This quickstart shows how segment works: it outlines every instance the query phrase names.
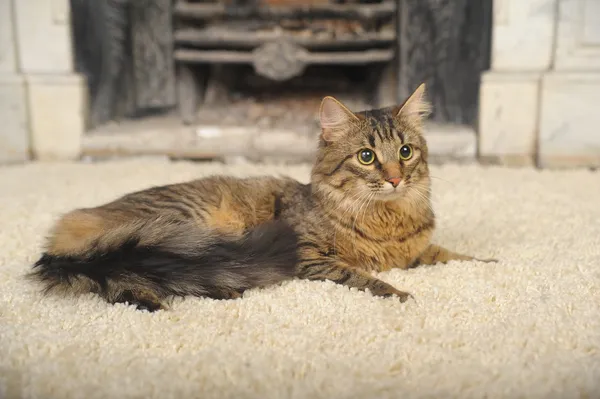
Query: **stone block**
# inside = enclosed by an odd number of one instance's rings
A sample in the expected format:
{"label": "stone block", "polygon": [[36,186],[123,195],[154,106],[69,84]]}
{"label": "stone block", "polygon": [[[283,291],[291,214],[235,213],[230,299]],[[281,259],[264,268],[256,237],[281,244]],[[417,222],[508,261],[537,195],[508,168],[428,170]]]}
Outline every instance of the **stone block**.
{"label": "stone block", "polygon": [[73,69],[72,39],[69,12],[69,0],[14,0],[16,19],[16,27],[20,69],[23,74],[47,73],[52,74],[71,73]]}
{"label": "stone block", "polygon": [[538,159],[541,167],[548,167],[600,166],[600,73],[561,73],[557,72],[545,74],[542,83]]}
{"label": "stone block", "polygon": [[12,0],[0,0],[0,73],[13,73],[17,71],[16,49],[13,22],[13,11]]}
{"label": "stone block", "polygon": [[263,130],[252,136],[253,148],[256,152],[258,156],[263,157],[275,154],[276,155],[295,157],[296,156],[308,156],[316,154],[318,140],[316,134],[312,135],[302,134],[294,131],[274,130]]}
{"label": "stone block", "polygon": [[556,6],[556,0],[494,0],[494,22],[492,34],[492,50],[491,61],[493,70],[502,71],[538,71],[545,70],[550,66],[553,54],[553,37]]}
{"label": "stone block", "polygon": [[80,154],[82,136],[85,130],[87,114],[86,104],[88,100],[85,81],[80,75],[36,75],[28,77],[30,123],[33,155],[38,160],[68,160],[78,158]]}
{"label": "stone block", "polygon": [[26,88],[24,79],[18,75],[0,74],[0,120],[2,124],[0,131],[0,163],[7,163],[20,162],[29,159],[29,133],[27,119],[27,103]]}
{"label": "stone block", "polygon": [[567,71],[600,71],[600,0],[560,0],[557,24],[555,59],[555,69]]}
{"label": "stone block", "polygon": [[536,148],[537,123],[539,103],[539,90],[541,75],[536,73],[510,73],[488,72],[482,76],[480,91],[479,136],[479,155],[484,158],[495,158],[503,163],[514,164],[525,164],[533,162],[533,158]]}
{"label": "stone block", "polygon": [[475,160],[477,148],[477,144],[476,132],[472,127],[463,125],[441,124],[428,121],[425,125],[424,134],[427,143],[430,161],[460,161],[462,162]]}

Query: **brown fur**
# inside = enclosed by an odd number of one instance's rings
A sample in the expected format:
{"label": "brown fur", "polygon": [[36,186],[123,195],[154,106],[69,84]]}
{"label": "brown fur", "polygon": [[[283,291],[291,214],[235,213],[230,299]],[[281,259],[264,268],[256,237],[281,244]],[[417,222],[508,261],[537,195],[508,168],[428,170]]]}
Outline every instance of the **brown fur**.
{"label": "brown fur", "polygon": [[[311,280],[328,280],[363,290],[368,289],[376,296],[397,295],[402,301],[411,296],[374,277],[371,272],[458,260],[474,260],[471,256],[455,253],[430,243],[436,221],[430,203],[430,185],[427,144],[422,134],[423,122],[429,109],[422,85],[399,107],[353,113],[332,97],[324,98],[321,109],[322,132],[310,184],[304,185],[292,179],[259,177],[241,179],[225,176],[214,176],[185,183],[153,188],[133,193],[96,208],[75,210],[58,221],[48,240],[47,254],[60,259],[61,278],[49,274],[51,258],[37,262],[45,268],[33,274],[46,282],[47,288],[67,292],[98,292],[111,302],[128,301],[151,310],[164,308],[163,301],[170,295],[204,295],[221,298],[237,298],[247,288],[271,284],[294,276]],[[281,266],[256,270],[240,272],[239,266],[229,269],[215,268],[190,280],[171,281],[167,272],[164,280],[150,282],[143,274],[130,272],[126,265],[120,274],[93,278],[94,269],[79,273],[77,268],[64,275],[71,262],[92,262],[99,253],[109,253],[126,244],[134,237],[138,240],[135,248],[160,248],[178,256],[196,256],[204,247],[210,248],[215,239],[222,238],[231,243],[244,239],[251,232],[274,220],[292,227],[296,238],[294,272],[290,275],[284,273]],[[367,166],[358,161],[363,148],[375,153],[375,161]],[[399,153],[404,145],[410,145],[412,157],[401,159]],[[396,191],[387,181],[401,181]]]}

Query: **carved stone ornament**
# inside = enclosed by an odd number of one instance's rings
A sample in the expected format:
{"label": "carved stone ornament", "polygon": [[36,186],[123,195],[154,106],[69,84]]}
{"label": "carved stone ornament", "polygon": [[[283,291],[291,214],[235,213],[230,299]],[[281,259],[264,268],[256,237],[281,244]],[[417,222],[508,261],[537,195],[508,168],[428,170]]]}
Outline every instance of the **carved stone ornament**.
{"label": "carved stone ornament", "polygon": [[283,40],[278,41],[270,42],[264,44],[253,51],[253,65],[256,73],[264,77],[277,81],[284,81],[299,75],[305,70],[307,51],[291,42]]}

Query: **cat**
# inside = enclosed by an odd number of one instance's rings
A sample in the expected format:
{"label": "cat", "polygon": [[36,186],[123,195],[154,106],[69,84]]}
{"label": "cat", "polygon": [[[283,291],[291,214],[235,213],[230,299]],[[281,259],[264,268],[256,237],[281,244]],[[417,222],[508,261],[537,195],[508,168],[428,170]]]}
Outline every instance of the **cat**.
{"label": "cat", "polygon": [[427,145],[423,133],[423,124],[432,109],[425,97],[425,85],[421,84],[400,106],[353,112],[333,97],[323,97],[319,113],[321,128],[310,184],[303,184],[291,178],[211,176],[183,183],[154,187],[125,195],[111,202],[92,208],[76,209],[62,216],[50,231],[45,250],[28,275],[42,283],[45,291],[67,294],[97,293],[110,303],[127,303],[149,311],[168,309],[169,299],[188,295],[224,299],[239,298],[246,289],[273,285],[289,279],[328,280],[382,297],[396,297],[403,302],[412,296],[375,277],[372,273],[396,268],[405,269],[424,264],[444,263],[453,260],[481,260],[446,249],[431,242],[435,219],[430,200],[430,180]]}

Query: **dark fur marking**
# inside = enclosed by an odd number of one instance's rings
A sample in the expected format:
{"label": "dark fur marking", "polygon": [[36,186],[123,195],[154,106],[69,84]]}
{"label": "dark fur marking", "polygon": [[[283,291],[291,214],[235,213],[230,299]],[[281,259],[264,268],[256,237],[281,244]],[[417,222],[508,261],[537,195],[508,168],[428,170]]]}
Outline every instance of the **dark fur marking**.
{"label": "dark fur marking", "polygon": [[389,139],[392,140],[394,139],[394,134],[393,134],[395,130],[395,125],[394,120],[390,115],[386,115],[385,117],[385,121],[387,126],[387,130],[389,133]]}
{"label": "dark fur marking", "polygon": [[342,179],[339,184],[335,185],[333,185],[335,188],[340,189],[344,187],[347,184],[353,180],[353,178],[351,177],[347,177],[343,179]]}
{"label": "dark fur marking", "polygon": [[319,253],[325,257],[331,257],[335,255],[335,252],[333,248],[329,248],[325,251],[322,251]]}
{"label": "dark fur marking", "polygon": [[[323,280],[324,271],[322,268],[314,267],[307,268],[309,267],[305,268],[304,269],[304,273],[303,271],[302,277],[307,279],[316,280],[318,279]],[[320,264],[324,266],[328,263],[327,262]]]}
{"label": "dark fur marking", "polygon": [[418,166],[422,161],[422,157],[419,155],[416,162],[412,167],[410,172],[412,173],[412,171],[416,170]]}
{"label": "dark fur marking", "polygon": [[302,241],[298,243],[299,248],[300,247],[307,247],[314,248],[320,250],[321,247],[319,245],[312,242],[308,242]]}
{"label": "dark fur marking", "polygon": [[306,261],[303,260],[300,265],[301,265],[302,268],[308,268],[316,266],[324,265],[330,262],[327,260],[319,259],[321,260],[313,260],[309,259]]}
{"label": "dark fur marking", "polygon": [[335,281],[336,283],[343,284],[347,282],[352,276],[353,275],[351,271],[343,269],[341,272],[343,274],[342,277],[341,277]]}
{"label": "dark fur marking", "polygon": [[327,176],[331,176],[337,172],[343,165],[346,161],[354,156],[354,154],[349,154],[330,172],[326,174]]}
{"label": "dark fur marking", "polygon": [[365,112],[365,116],[367,119],[369,123],[372,130],[377,130],[378,126],[378,124],[377,119],[372,117],[368,115],[368,112]]}
{"label": "dark fur marking", "polygon": [[304,197],[308,198],[311,196],[312,192],[312,185],[310,184],[302,184],[300,187],[300,188],[299,192],[304,195]]}
{"label": "dark fur marking", "polygon": [[135,211],[140,213],[144,215],[152,215],[156,213],[156,209],[146,201],[138,199],[134,200],[131,200],[131,202],[134,206],[135,207]]}
{"label": "dark fur marking", "polygon": [[374,163],[375,168],[380,171],[383,171],[383,168],[381,163],[377,158]]}
{"label": "dark fur marking", "polygon": [[375,148],[375,138],[372,133],[368,135],[368,139],[369,143],[372,148]]}
{"label": "dark fur marking", "polygon": [[303,258],[302,260],[302,264],[304,264],[308,262],[321,261],[323,261],[323,259],[322,257],[319,257],[315,258]]}
{"label": "dark fur marking", "polygon": [[414,236],[415,236],[426,230],[430,229],[434,227],[434,223],[433,220],[431,220],[423,224],[411,232],[407,234],[397,238],[399,242],[403,242]]}
{"label": "dark fur marking", "polygon": [[364,179],[368,178],[370,174],[370,171],[364,168],[359,166],[350,165],[346,168],[348,169],[355,175],[360,177]]}
{"label": "dark fur marking", "polygon": [[398,136],[398,137],[402,144],[404,144],[405,143],[405,139],[404,135],[402,131],[396,129],[395,131]]}
{"label": "dark fur marking", "polygon": [[155,207],[163,210],[167,210],[173,211],[177,213],[185,218],[194,218],[193,213],[187,208],[180,203],[170,202],[157,202],[153,203]]}
{"label": "dark fur marking", "polygon": [[275,196],[274,207],[274,219],[279,219],[280,216],[283,209],[282,199],[281,195],[277,195]]}
{"label": "dark fur marking", "polygon": [[384,137],[379,126],[376,125],[376,126],[375,130],[377,134],[380,139],[381,142],[385,142]]}
{"label": "dark fur marking", "polygon": [[372,238],[367,235],[360,229],[355,226],[351,225],[349,225],[345,222],[340,219],[335,215],[328,213],[329,216],[333,219],[334,219],[337,224],[343,227],[348,230],[354,231],[355,232],[363,238],[372,241],[379,242],[383,241],[378,239]]}

